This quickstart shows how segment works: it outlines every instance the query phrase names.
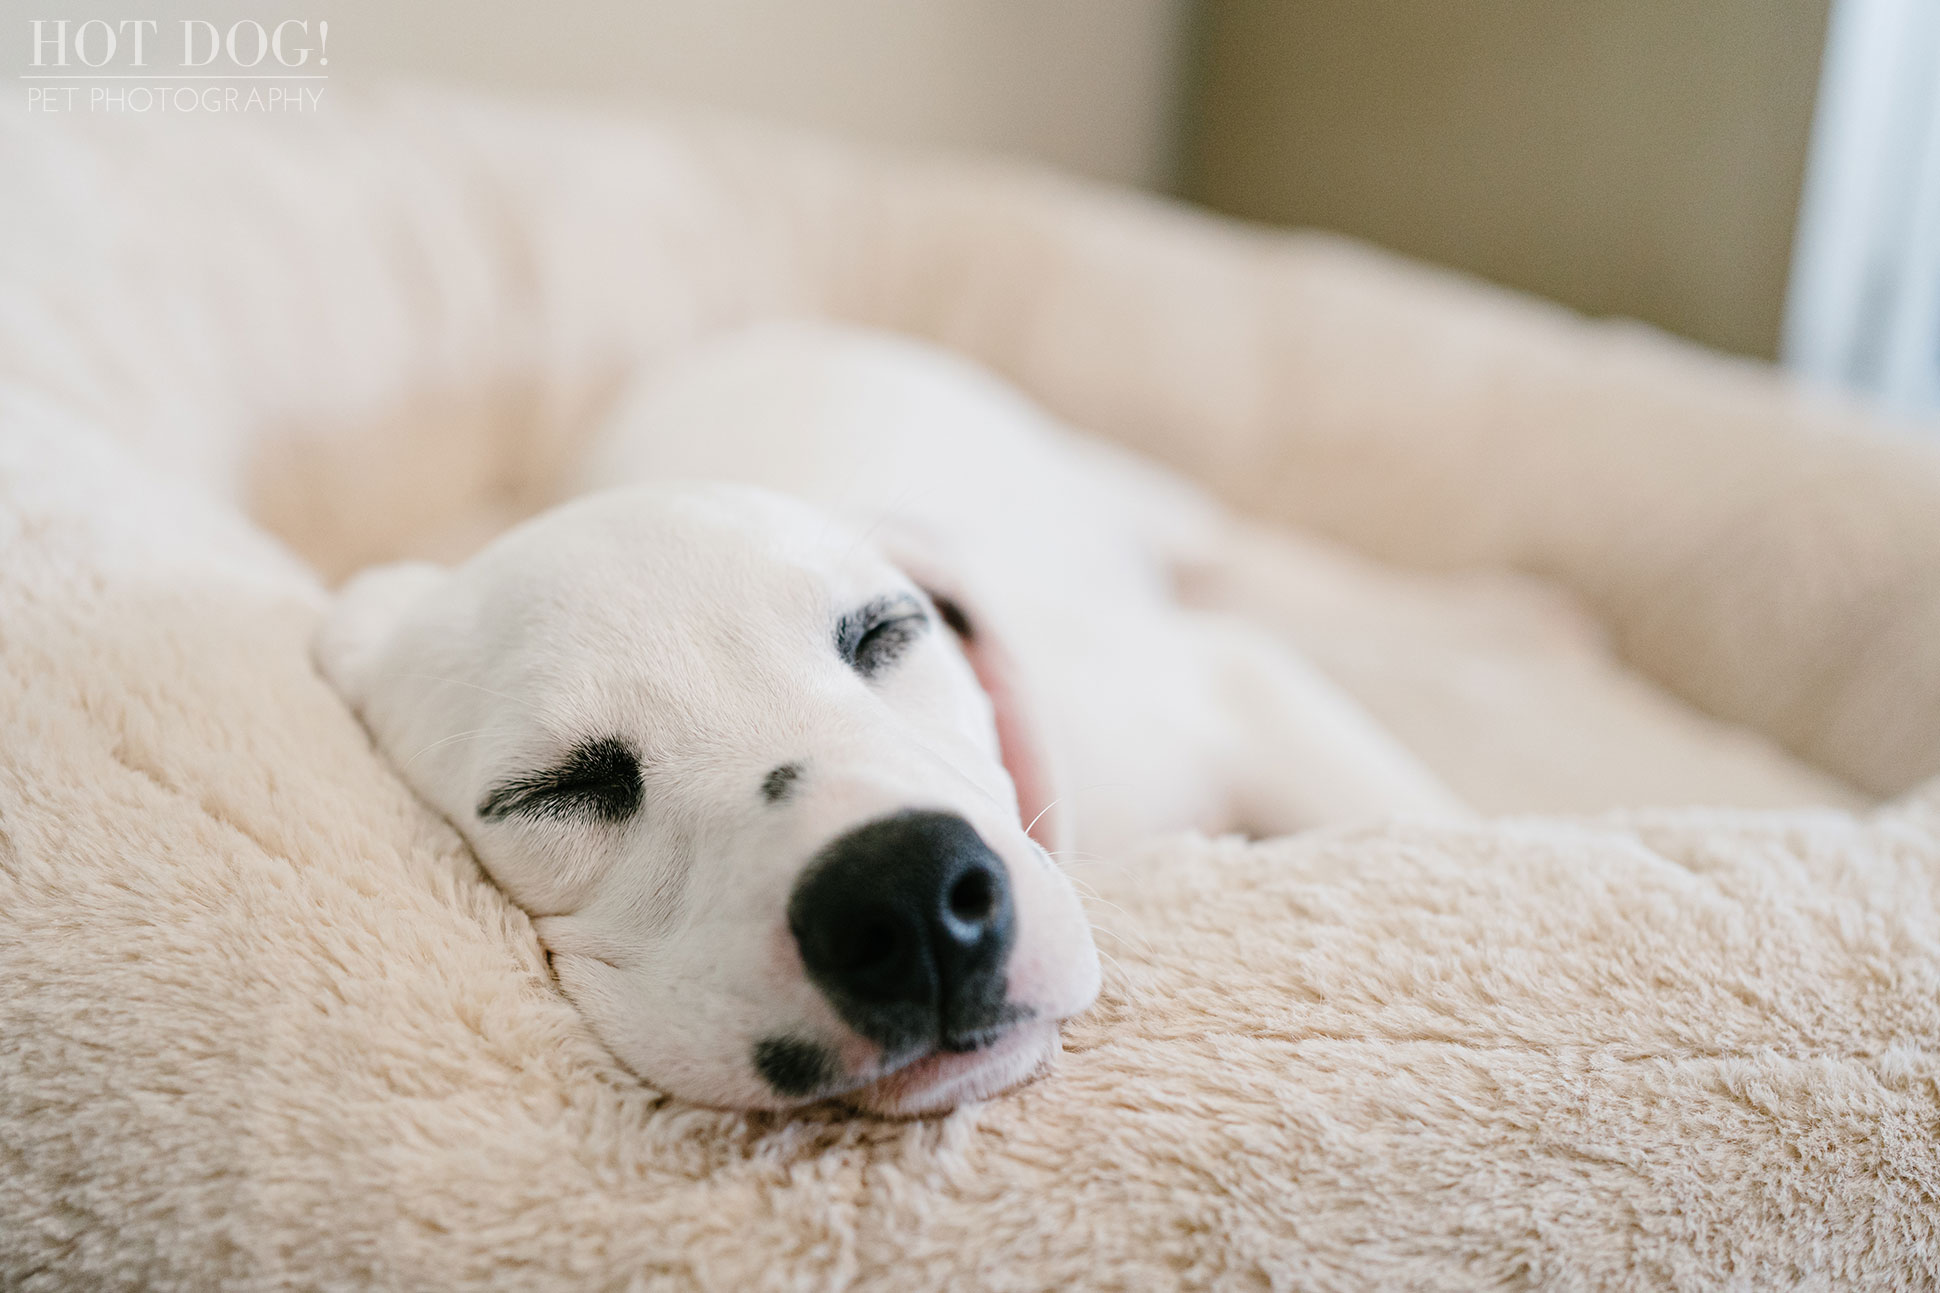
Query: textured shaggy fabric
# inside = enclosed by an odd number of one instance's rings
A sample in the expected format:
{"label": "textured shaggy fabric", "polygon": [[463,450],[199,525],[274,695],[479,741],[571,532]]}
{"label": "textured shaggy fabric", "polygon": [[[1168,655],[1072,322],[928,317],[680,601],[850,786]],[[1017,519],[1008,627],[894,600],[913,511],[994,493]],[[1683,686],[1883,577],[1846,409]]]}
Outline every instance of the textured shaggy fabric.
{"label": "textured shaggy fabric", "polygon": [[[0,121],[0,1054],[0,1287],[921,1287],[1934,1286],[1940,1266],[1940,786],[1870,809],[1940,769],[1940,467],[1931,451],[1789,393],[1770,378],[1632,331],[1603,329],[1321,240],[1262,236],[1064,183],[679,126],[625,127],[438,100],[405,100],[307,123]],[[1277,842],[1158,840],[1139,857],[1076,865],[1111,960],[1100,1006],[1071,1026],[1057,1071],[1014,1095],[924,1122],[726,1115],[665,1102],[613,1065],[552,986],[528,922],[480,877],[452,830],[410,797],[306,660],[322,582],[235,510],[241,503],[328,576],[406,548],[456,547],[536,504],[627,366],[719,322],[816,310],[933,335],[994,365],[1070,418],[1174,460],[1266,520],[1299,522],[1382,558],[1473,572],[1434,579],[1279,536],[1199,589],[1279,624],[1491,810],[1710,800],[1737,805],[1330,831]]]}

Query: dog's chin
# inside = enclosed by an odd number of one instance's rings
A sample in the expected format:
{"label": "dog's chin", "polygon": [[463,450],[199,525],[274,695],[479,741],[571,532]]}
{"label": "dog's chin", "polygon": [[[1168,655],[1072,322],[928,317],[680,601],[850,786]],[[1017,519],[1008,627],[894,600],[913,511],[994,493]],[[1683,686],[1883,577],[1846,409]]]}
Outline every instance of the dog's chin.
{"label": "dog's chin", "polygon": [[993,1043],[970,1053],[934,1052],[873,1081],[843,1097],[845,1102],[864,1112],[891,1117],[910,1117],[943,1112],[960,1104],[997,1095],[1032,1078],[1048,1067],[1059,1048],[1059,1026],[1057,1020],[1040,1020],[1021,1024]]}

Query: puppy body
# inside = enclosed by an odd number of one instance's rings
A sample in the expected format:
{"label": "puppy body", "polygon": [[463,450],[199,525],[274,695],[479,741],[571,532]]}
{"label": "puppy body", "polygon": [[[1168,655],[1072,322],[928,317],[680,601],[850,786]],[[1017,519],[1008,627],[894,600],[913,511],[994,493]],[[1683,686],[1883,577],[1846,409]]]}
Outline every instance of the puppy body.
{"label": "puppy body", "polygon": [[1273,833],[1360,815],[1455,808],[1434,779],[1314,670],[1246,627],[1182,609],[1171,593],[1173,567],[1219,544],[1218,510],[1162,474],[1072,435],[969,365],[907,342],[830,328],[778,324],[717,343],[660,368],[621,402],[584,464],[583,496],[515,528],[454,569],[411,564],[368,572],[347,587],[317,643],[318,662],[413,786],[461,829],[494,879],[532,915],[563,987],[622,1061],[670,1092],[712,1104],[770,1108],[835,1096],[884,1113],[924,1112],[1003,1089],[1041,1066],[1056,1049],[1057,1023],[1092,1001],[1099,969],[1081,908],[1047,846],[1110,854],[1155,831],[1188,827]]}
{"label": "puppy body", "polygon": [[974,608],[987,631],[1002,638],[1039,730],[1055,791],[1044,838],[1109,857],[1163,830],[1238,831],[1263,836],[1388,813],[1458,813],[1461,807],[1432,774],[1316,669],[1247,623],[1183,606],[1174,588],[1180,570],[1218,559],[1228,524],[1217,505],[1176,478],[1063,426],[984,371],[947,353],[898,338],[823,325],[771,324],[708,346],[651,374],[619,404],[577,481],[582,491],[627,481],[734,480],[786,493],[852,521],[905,567]]}

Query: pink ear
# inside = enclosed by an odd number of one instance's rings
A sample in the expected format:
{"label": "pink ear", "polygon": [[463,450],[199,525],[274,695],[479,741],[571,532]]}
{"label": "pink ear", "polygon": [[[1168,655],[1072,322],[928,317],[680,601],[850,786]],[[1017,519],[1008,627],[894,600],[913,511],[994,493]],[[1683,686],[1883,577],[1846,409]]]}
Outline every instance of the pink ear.
{"label": "pink ear", "polygon": [[1026,676],[1004,642],[1002,628],[952,572],[953,563],[940,555],[941,542],[901,520],[885,523],[877,532],[878,542],[911,579],[921,586],[955,636],[992,706],[1000,757],[1016,791],[1021,821],[1032,839],[1053,852],[1069,845],[1069,819],[1057,795],[1054,766],[1040,729]]}
{"label": "pink ear", "polygon": [[1032,838],[1052,852],[1066,845],[1065,816],[1059,809],[1048,760],[1015,660],[986,619],[966,609],[960,596],[925,586],[925,590],[954,634],[992,705],[1000,756],[1017,793],[1020,818]]}

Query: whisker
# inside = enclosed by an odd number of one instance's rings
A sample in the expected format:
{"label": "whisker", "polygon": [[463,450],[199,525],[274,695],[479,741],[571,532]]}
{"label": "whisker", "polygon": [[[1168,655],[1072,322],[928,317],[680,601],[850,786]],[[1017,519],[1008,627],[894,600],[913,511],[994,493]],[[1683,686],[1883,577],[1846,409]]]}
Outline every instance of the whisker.
{"label": "whisker", "polygon": [[417,673],[402,676],[457,686],[467,687],[513,702],[533,712],[540,712],[538,707],[528,700],[478,684],[455,678]]}
{"label": "whisker", "polygon": [[1142,945],[1142,940],[1136,940],[1108,926],[1094,924],[1092,928],[1094,933],[1108,936],[1124,945],[1148,954],[1151,950],[1149,945]]}
{"label": "whisker", "polygon": [[1121,781],[1089,783],[1075,788],[1066,794],[1053,799],[1025,826],[1025,833],[1029,834],[1046,813],[1074,796],[1100,789],[1128,789],[1131,783]]}
{"label": "whisker", "polygon": [[1028,836],[1042,818],[1066,798],[1066,796],[1059,796],[1046,805],[1024,828],[1024,833]]}
{"label": "whisker", "polygon": [[[1133,928],[1136,928],[1136,919],[1122,907],[1091,894],[1088,902],[1114,910],[1133,923]],[[1153,951],[1152,944],[1140,933],[1135,941],[1137,946],[1148,955]],[[1112,931],[1115,937],[1129,944],[1135,940],[1116,931]],[[1094,921],[1092,926],[1096,929],[1102,929],[1107,927]]]}
{"label": "whisker", "polygon": [[1129,997],[1137,994],[1129,983],[1130,975],[1121,962],[1103,949],[1096,949],[1097,953],[1101,960],[1109,964],[1116,973],[1120,982],[1121,987],[1125,988]]}
{"label": "whisker", "polygon": [[487,735],[493,730],[488,728],[452,734],[431,743],[416,752],[400,766],[400,771],[407,769],[422,755],[450,742]]}

